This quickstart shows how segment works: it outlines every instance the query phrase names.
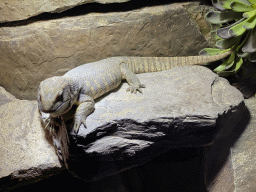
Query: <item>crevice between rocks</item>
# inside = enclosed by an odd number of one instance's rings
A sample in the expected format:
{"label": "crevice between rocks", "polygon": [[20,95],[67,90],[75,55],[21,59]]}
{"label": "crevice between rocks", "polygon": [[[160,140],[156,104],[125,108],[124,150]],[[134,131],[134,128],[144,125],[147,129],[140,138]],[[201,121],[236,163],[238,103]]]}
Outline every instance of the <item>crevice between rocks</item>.
{"label": "crevice between rocks", "polygon": [[[66,17],[73,17],[87,14],[92,13],[98,13],[119,12],[123,12],[130,11],[143,8],[146,7],[150,7],[162,5],[165,5],[173,3],[184,2],[188,2],[185,0],[180,0],[182,1],[175,0],[170,2],[169,0],[163,0],[153,1],[155,0],[141,1],[132,0],[127,2],[121,3],[102,4],[98,3],[88,3],[79,5],[69,6],[73,8],[70,8],[66,7],[63,12],[59,11],[64,9],[62,8],[58,8],[55,10],[51,12],[46,12],[36,15],[24,20],[15,21],[0,23],[0,27],[11,27],[22,26],[30,24],[35,22],[51,20],[56,19],[60,19]],[[201,3],[206,3],[205,1],[201,1]],[[196,0],[192,0],[192,2],[194,1],[198,1]]]}

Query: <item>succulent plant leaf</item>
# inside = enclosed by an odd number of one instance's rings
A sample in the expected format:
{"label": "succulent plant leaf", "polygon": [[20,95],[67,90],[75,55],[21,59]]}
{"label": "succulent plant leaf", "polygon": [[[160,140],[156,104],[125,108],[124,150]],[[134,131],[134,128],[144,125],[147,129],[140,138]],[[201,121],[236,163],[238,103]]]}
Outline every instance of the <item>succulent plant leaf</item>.
{"label": "succulent plant leaf", "polygon": [[256,28],[255,28],[250,32],[249,36],[248,40],[247,40],[242,49],[243,52],[250,53],[256,52]]}
{"label": "succulent plant leaf", "polygon": [[221,40],[222,40],[222,38],[216,34],[216,31],[213,35],[213,37],[214,37],[216,41]]}
{"label": "succulent plant leaf", "polygon": [[252,18],[248,18],[232,27],[228,30],[228,32],[232,37],[237,36],[239,36],[243,34],[246,30],[243,26],[244,25],[246,25],[248,21],[249,20]]}
{"label": "succulent plant leaf", "polygon": [[220,5],[218,1],[219,0],[210,0],[212,1],[212,5],[217,9],[222,11],[226,9]]}
{"label": "succulent plant leaf", "polygon": [[252,17],[251,17],[248,21],[244,23],[243,28],[248,29],[246,30],[250,30],[253,29],[256,25],[256,15]]}
{"label": "succulent plant leaf", "polygon": [[256,52],[252,53],[251,54],[249,57],[249,61],[254,62],[256,62]]}
{"label": "succulent plant leaf", "polygon": [[203,55],[207,56],[221,54],[230,50],[232,48],[223,50],[216,48],[206,48],[202,49],[199,53],[199,55]]}
{"label": "succulent plant leaf", "polygon": [[250,1],[246,0],[219,0],[223,2],[221,3],[219,2],[220,5],[224,4],[222,3],[225,2],[225,3],[230,5],[231,3],[236,2],[242,3],[247,5],[251,5],[252,3]]}
{"label": "succulent plant leaf", "polygon": [[225,66],[225,70],[227,70],[233,67],[235,62],[234,61],[230,64]]}
{"label": "succulent plant leaf", "polygon": [[244,18],[248,18],[252,17],[256,15],[256,8],[255,10],[247,12],[246,11],[243,15]]}
{"label": "succulent plant leaf", "polygon": [[[236,61],[231,62],[233,63],[233,65],[231,67],[234,69],[227,71],[222,70],[224,71],[218,71],[217,74],[221,76],[227,76],[232,75],[236,73],[240,70],[243,63],[243,59],[241,58],[236,58]],[[235,66],[234,64],[235,63]]]}
{"label": "succulent plant leaf", "polygon": [[217,75],[224,77],[231,76],[229,75],[234,75],[235,74],[234,71],[221,71],[216,73],[219,74]]}
{"label": "succulent plant leaf", "polygon": [[237,54],[238,57],[243,58],[248,58],[249,57],[251,53],[246,53],[241,51],[240,50]]}
{"label": "succulent plant leaf", "polygon": [[207,13],[206,16],[206,20],[211,23],[214,24],[221,24],[229,22],[234,20],[239,19],[242,17],[242,13],[238,12],[235,12],[231,10],[227,10],[223,11],[212,11]]}
{"label": "succulent plant leaf", "polygon": [[243,58],[248,58],[250,54],[250,53],[243,52],[242,49],[246,44],[247,43],[250,36],[250,32],[247,32],[246,36],[242,42],[235,48],[237,56]]}
{"label": "succulent plant leaf", "polygon": [[248,40],[250,36],[250,32],[247,32],[246,36],[242,42],[237,46],[235,50],[236,50],[236,53],[238,57],[244,58],[248,58],[250,54],[250,53],[243,52],[242,49],[248,41]]}
{"label": "succulent plant leaf", "polygon": [[220,48],[221,49],[226,49],[230,48],[238,43],[241,38],[241,36],[237,36],[239,37],[233,37],[229,39],[223,39],[216,42],[216,47]]}
{"label": "succulent plant leaf", "polygon": [[255,9],[250,5],[248,5],[241,2],[233,2],[230,4],[230,8],[231,7],[233,11],[238,12],[245,12],[252,11]]}
{"label": "succulent plant leaf", "polygon": [[248,5],[251,5],[250,1],[246,0],[235,0],[233,1],[240,2],[241,2]]}
{"label": "succulent plant leaf", "polygon": [[251,4],[256,5],[256,0],[248,0]]}
{"label": "succulent plant leaf", "polygon": [[230,63],[225,62],[220,65],[216,68],[215,67],[214,72],[219,73],[217,72],[225,71],[228,67],[228,69],[232,67],[233,66],[235,62],[233,61]]}
{"label": "succulent plant leaf", "polygon": [[233,27],[228,31],[231,36],[233,37],[242,35],[246,30],[243,26],[235,26]]}
{"label": "succulent plant leaf", "polygon": [[[205,17],[208,22],[211,23],[211,26],[218,26],[217,30],[212,27],[211,32],[216,36],[215,40],[217,40],[216,45],[219,49],[211,48],[206,48],[201,51],[199,55],[215,55],[220,54],[233,48],[233,51],[229,57],[220,65],[213,70],[215,72],[221,76],[227,76],[236,74],[242,67],[244,62],[256,62],[256,0],[212,0],[212,5],[220,11],[212,11],[207,13]],[[256,81],[256,74],[255,76],[255,83]]]}
{"label": "succulent plant leaf", "polygon": [[243,59],[238,57],[236,59],[236,66],[234,70],[236,74],[238,71],[239,71],[243,63]]}
{"label": "succulent plant leaf", "polygon": [[202,49],[199,53],[199,55],[207,55],[205,56],[220,54],[221,52],[221,50],[216,48],[206,48]]}
{"label": "succulent plant leaf", "polygon": [[244,21],[246,19],[244,18],[243,18],[238,21],[226,27],[221,28],[217,30],[217,35],[224,39],[228,39],[232,37],[229,33],[230,32],[228,32],[230,28]]}
{"label": "succulent plant leaf", "polygon": [[233,52],[229,57],[228,59],[227,59],[220,65],[213,70],[214,72],[218,72],[226,70],[226,69],[228,65],[228,68],[232,67],[234,63],[235,59],[235,52]]}
{"label": "succulent plant leaf", "polygon": [[236,51],[240,50],[246,43],[247,42],[250,35],[250,31],[248,31],[243,35],[245,36],[241,36],[246,38],[243,38],[243,39],[240,44],[236,47]]}
{"label": "succulent plant leaf", "polygon": [[234,1],[232,0],[218,0],[219,5],[226,9],[231,9],[230,4]]}
{"label": "succulent plant leaf", "polygon": [[229,27],[220,28],[219,31],[218,29],[216,34],[220,37],[224,39],[228,39],[232,37],[228,32],[232,26],[227,26]]}

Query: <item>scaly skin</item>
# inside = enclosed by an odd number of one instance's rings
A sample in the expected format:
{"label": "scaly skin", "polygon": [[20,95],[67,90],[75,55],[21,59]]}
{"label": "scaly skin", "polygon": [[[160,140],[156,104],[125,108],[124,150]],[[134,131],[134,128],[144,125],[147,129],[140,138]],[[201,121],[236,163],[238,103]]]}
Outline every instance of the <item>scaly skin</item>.
{"label": "scaly skin", "polygon": [[73,105],[78,105],[74,118],[74,124],[73,131],[77,133],[82,123],[86,128],[86,119],[89,114],[93,112],[94,108],[94,100],[104,94],[118,87],[121,83],[122,79],[126,79],[130,87],[126,90],[132,93],[141,92],[141,88],[145,87],[136,76],[135,73],[156,72],[170,69],[177,66],[188,65],[203,64],[219,60],[229,55],[232,51],[229,51],[222,54],[213,56],[200,56],[178,57],[113,57],[95,62],[79,66],[69,71],[62,76],[49,78],[41,82],[38,92],[38,100],[39,108],[42,112],[50,114],[50,117],[56,118],[56,117],[61,116],[69,111]]}

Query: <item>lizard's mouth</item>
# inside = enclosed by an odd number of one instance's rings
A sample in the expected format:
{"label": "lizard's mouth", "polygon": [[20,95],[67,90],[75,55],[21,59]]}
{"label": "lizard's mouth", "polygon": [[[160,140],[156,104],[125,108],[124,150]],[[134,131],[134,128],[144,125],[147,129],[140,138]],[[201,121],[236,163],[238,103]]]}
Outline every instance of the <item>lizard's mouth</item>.
{"label": "lizard's mouth", "polygon": [[60,104],[50,109],[45,109],[41,106],[43,105],[39,105],[40,110],[45,113],[49,113],[54,117],[60,116],[67,112],[71,107],[70,100],[65,100],[67,101],[64,101]]}
{"label": "lizard's mouth", "polygon": [[65,101],[52,110],[51,115],[54,116],[60,116],[64,114],[65,113],[70,110],[71,107],[70,100],[67,100]]}

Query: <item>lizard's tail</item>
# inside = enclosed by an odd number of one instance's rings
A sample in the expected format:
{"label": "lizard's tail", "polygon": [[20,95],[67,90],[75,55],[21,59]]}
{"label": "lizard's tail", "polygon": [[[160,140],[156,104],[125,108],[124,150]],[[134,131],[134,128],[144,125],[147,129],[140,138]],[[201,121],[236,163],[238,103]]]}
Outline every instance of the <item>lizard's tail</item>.
{"label": "lizard's tail", "polygon": [[198,64],[200,65],[212,62],[217,61],[228,56],[229,55],[234,51],[230,50],[228,51],[218,55],[208,56],[202,56],[204,55],[199,56],[195,56],[175,57],[128,57],[125,59],[125,63],[127,63],[129,68],[135,73],[141,73],[154,72],[168,70],[175,67],[179,66],[190,65],[194,65]]}

